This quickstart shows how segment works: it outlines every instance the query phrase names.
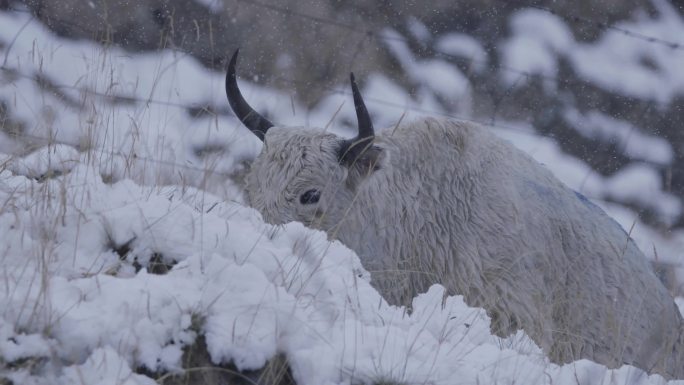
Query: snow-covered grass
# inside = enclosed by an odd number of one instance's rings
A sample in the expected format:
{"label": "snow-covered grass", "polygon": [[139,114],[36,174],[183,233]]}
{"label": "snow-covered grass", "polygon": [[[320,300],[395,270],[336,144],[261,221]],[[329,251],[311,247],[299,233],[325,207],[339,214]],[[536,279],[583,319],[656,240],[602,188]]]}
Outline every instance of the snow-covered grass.
{"label": "snow-covered grass", "polygon": [[[458,383],[601,384],[665,383],[661,378],[627,366],[614,371],[585,360],[562,366],[551,364],[523,332],[503,340],[489,334],[489,319],[483,310],[468,307],[459,296],[446,297],[438,284],[414,299],[411,313],[388,305],[369,284],[369,276],[352,250],[296,223],[276,227],[264,223],[257,212],[244,206],[239,185],[245,165],[259,150],[260,143],[225,111],[222,74],[209,72],[183,53],[132,54],[120,50],[57,38],[23,14],[0,13],[0,58],[8,57],[0,73],[0,100],[10,112],[5,118],[16,131],[0,133],[0,374],[17,384],[151,384],[183,370],[183,355],[204,340],[211,365],[232,365],[238,370],[258,369],[278,355],[284,356],[297,384],[449,384]],[[251,104],[286,124],[313,124],[346,134],[345,120],[353,121],[353,106],[341,95],[330,96],[309,112],[286,94],[245,83],[240,83]],[[438,79],[416,76],[415,81],[427,84],[414,99],[383,75],[372,75],[365,90],[373,116],[389,127],[402,116],[402,109],[371,101],[391,98],[407,108],[440,109],[434,98],[463,95],[468,86],[458,71],[449,77],[456,90],[429,87]],[[551,141],[524,133],[499,132],[544,162],[571,186],[606,182],[597,177],[587,183],[588,168],[579,161],[564,159]],[[442,73],[451,68],[443,63],[409,60],[403,64]],[[200,117],[190,115],[203,107],[209,107]]]}
{"label": "snow-covered grass", "polygon": [[[264,224],[253,210],[187,186],[140,186],[127,179],[111,184],[104,183],[95,169],[82,160],[64,176],[39,181],[6,171],[1,174],[0,195],[6,209],[0,219],[3,254],[3,279],[0,353],[7,366],[5,374],[17,384],[40,383],[89,384],[115,380],[133,384],[153,383],[149,378],[130,372],[141,367],[156,374],[181,370],[183,349],[194,344],[200,333],[206,339],[207,349],[214,363],[233,363],[239,370],[260,368],[278,353],[284,354],[299,384],[370,383],[383,379],[404,383],[452,384],[455,377],[467,383],[488,382],[560,383],[578,378],[660,383],[657,376],[647,377],[639,370],[627,367],[613,372],[585,360],[561,367],[549,364],[537,347],[522,333],[504,340],[491,336],[485,311],[467,307],[460,297],[444,297],[444,290],[437,285],[415,299],[410,316],[401,308],[388,306],[368,283],[369,277],[353,253],[337,242],[329,243],[324,234],[308,230],[298,223],[275,227]],[[165,264],[169,270],[156,268],[156,264]]]}

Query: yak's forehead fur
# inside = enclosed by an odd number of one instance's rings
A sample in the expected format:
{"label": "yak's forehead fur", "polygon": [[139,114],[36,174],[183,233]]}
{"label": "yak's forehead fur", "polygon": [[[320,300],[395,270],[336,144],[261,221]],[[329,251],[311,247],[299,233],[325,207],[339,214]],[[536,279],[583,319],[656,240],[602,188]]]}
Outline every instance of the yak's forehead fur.
{"label": "yak's forehead fur", "polygon": [[[342,186],[348,171],[338,163],[338,152],[343,139],[320,129],[301,127],[273,127],[267,132],[261,153],[254,162],[246,179],[246,192],[250,205],[260,211],[268,223],[278,224],[294,221],[300,221],[312,227],[322,228],[323,214],[331,209],[328,205],[332,203],[341,204],[349,194]],[[300,204],[300,195],[311,189],[321,191],[321,200],[316,204],[304,205]]]}

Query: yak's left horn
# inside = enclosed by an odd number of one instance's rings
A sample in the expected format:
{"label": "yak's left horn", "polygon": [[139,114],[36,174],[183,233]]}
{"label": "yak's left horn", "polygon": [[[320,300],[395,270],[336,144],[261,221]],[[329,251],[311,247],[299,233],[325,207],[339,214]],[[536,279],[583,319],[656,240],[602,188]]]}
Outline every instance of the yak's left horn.
{"label": "yak's left horn", "polygon": [[260,139],[263,141],[266,133],[273,125],[270,121],[263,117],[247,104],[240,91],[237,84],[236,71],[236,63],[239,50],[237,48],[232,57],[228,66],[226,78],[226,92],[229,103],[233,111],[240,121],[256,135]]}

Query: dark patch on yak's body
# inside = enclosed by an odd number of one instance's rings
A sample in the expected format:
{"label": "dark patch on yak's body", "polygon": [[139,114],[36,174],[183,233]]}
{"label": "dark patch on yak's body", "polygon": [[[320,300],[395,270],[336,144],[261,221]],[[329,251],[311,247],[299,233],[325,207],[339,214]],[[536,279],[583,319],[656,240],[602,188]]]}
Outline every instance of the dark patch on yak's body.
{"label": "dark patch on yak's body", "polygon": [[575,194],[580,201],[587,206],[591,208],[599,208],[585,196],[579,192],[575,191],[574,192]]}
{"label": "dark patch on yak's body", "polygon": [[605,211],[582,194],[576,191],[574,191],[575,194],[582,203],[591,210],[599,213],[608,217],[615,226],[620,229],[621,232],[628,236],[630,236],[625,229],[612,217],[605,213]]}
{"label": "dark patch on yak's body", "polygon": [[558,203],[561,198],[557,195],[557,191],[549,187],[530,180],[525,180],[525,186],[527,187],[527,191],[532,193],[534,198],[551,204]]}

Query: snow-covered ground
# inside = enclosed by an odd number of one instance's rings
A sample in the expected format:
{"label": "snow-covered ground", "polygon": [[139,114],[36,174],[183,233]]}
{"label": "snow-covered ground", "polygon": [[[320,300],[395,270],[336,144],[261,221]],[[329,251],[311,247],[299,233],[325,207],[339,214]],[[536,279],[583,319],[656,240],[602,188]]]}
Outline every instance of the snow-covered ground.
{"label": "snow-covered ground", "polygon": [[[0,13],[0,101],[9,112],[0,139],[0,372],[17,384],[155,384],[149,374],[180,371],[182,351],[203,335],[214,363],[234,363],[238,369],[258,369],[277,354],[284,354],[299,385],[370,383],[391,380],[405,384],[502,383],[542,384],[658,384],[666,382],[629,366],[614,371],[585,360],[562,366],[551,364],[524,333],[503,340],[489,334],[489,320],[483,310],[467,307],[459,296],[446,298],[440,285],[414,299],[412,314],[386,304],[368,282],[369,276],[352,251],[297,223],[274,227],[264,223],[256,212],[244,205],[239,186],[244,165],[259,152],[260,143],[227,113],[222,74],[208,71],[187,55],[169,50],[152,54],[140,54],[57,38],[24,13]],[[390,47],[421,87],[412,97],[381,73],[370,76],[363,91],[378,128],[425,113],[445,114],[437,97],[460,98],[458,112],[468,116],[468,79],[454,66],[442,60],[419,61],[401,44]],[[647,167],[632,169],[608,179],[597,176],[582,162],[563,154],[552,140],[534,135],[532,128],[520,122],[508,122],[509,130],[493,129],[545,164],[570,186],[598,199],[616,194],[633,194],[668,212],[682,209],[664,192],[643,185],[643,178],[655,178]],[[286,125],[316,125],[348,136],[352,132],[342,123],[356,119],[348,94],[330,94],[309,112],[288,94],[242,82],[243,92],[253,106]],[[657,248],[658,258],[674,262],[682,259],[684,234],[662,235],[635,221],[636,215],[620,206],[604,205],[648,253]],[[621,122],[605,132],[607,118],[588,116],[588,135],[622,135]],[[667,144],[654,139],[638,142],[661,150],[653,162],[669,162]],[[468,51],[487,58],[476,40],[454,34],[449,38],[468,42]],[[637,156],[654,157],[647,149],[625,146]],[[445,38],[439,42],[445,49],[458,45]],[[549,43],[555,50],[570,43]]]}

